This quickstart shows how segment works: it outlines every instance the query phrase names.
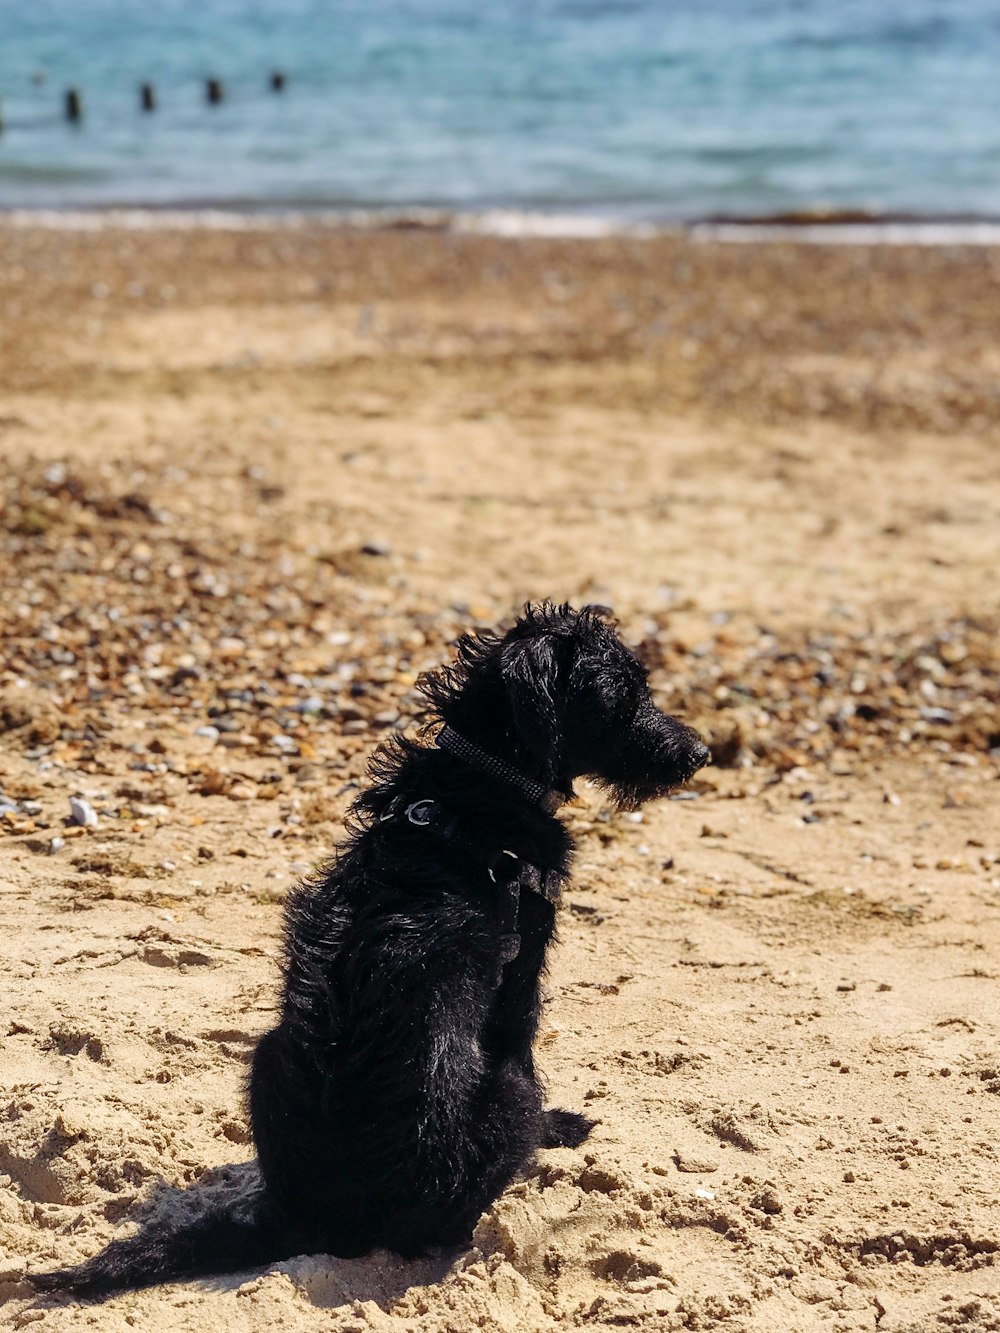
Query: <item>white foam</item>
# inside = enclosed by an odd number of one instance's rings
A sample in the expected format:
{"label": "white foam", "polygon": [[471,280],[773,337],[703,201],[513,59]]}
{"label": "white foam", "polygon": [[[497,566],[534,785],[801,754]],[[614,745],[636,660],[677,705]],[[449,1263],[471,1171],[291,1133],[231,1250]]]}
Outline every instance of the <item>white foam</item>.
{"label": "white foam", "polygon": [[511,210],[461,212],[424,208],[388,210],[287,210],[271,212],[248,212],[218,208],[163,209],[135,207],[92,210],[0,210],[0,226],[70,231],[129,230],[203,230],[244,232],[313,227],[445,231],[513,238],[526,237],[580,239],[599,239],[617,236],[648,238],[658,235],[690,235],[694,240],[744,244],[766,242],[849,245],[1000,246],[1000,221],[984,220],[953,221],[907,220],[828,223],[681,222],[656,224],[593,214],[561,214]]}
{"label": "white foam", "polygon": [[674,227],[658,226],[652,223],[634,223],[606,216],[577,214],[548,214],[508,210],[493,210],[481,213],[461,213],[454,215],[451,228],[455,231],[511,237],[536,237],[598,239],[621,235],[650,237],[667,230],[674,231]]}
{"label": "white foam", "polygon": [[18,209],[0,212],[0,223],[8,226],[73,231],[97,231],[102,229],[254,231],[276,229],[295,229],[312,226],[429,230],[516,237],[600,238],[617,235],[652,236],[665,229],[650,223],[632,223],[607,216],[535,213],[530,211],[494,210],[476,213],[422,208],[356,210],[290,210],[255,212],[207,208],[207,209],[112,208],[91,210],[38,210]]}
{"label": "white foam", "polygon": [[[245,213],[220,209],[186,209],[109,208],[96,210],[48,210],[18,209],[0,212],[0,224],[18,228],[34,228],[61,231],[98,231],[106,229],[141,230],[185,230],[251,231],[304,225],[311,219],[306,213]],[[324,215],[315,215],[315,221],[322,222]]]}
{"label": "white foam", "polygon": [[939,222],[909,220],[881,222],[795,224],[765,223],[695,223],[687,229],[694,239],[729,243],[794,242],[809,244],[860,245],[979,246],[1000,246],[1000,221]]}

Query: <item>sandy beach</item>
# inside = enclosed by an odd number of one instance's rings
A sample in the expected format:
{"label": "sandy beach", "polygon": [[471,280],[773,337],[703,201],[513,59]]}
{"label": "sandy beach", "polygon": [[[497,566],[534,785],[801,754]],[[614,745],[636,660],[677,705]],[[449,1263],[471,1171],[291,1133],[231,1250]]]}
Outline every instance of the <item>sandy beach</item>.
{"label": "sandy beach", "polygon": [[[626,1329],[886,1333],[1000,1329],[1000,606],[1000,396],[1000,248],[716,244],[685,237],[507,238],[412,227],[377,231],[316,226],[57,230],[0,225],[0,978],[0,1322],[11,1329],[436,1333]],[[252,1153],[240,1090],[255,1040],[274,1021],[283,897],[331,848],[379,738],[417,725],[416,681],[465,629],[507,621],[526,598],[608,604],[649,668],[658,703],[702,730],[717,759],[684,794],[629,817],[583,786],[566,816],[580,841],[574,882],[564,905],[538,1056],[554,1101],[600,1119],[584,1149],[546,1151],[481,1221],[469,1252],[417,1262],[304,1256],[266,1270],[118,1295],[99,1307],[33,1298],[24,1272],[91,1255],[145,1208],[182,1209],[183,1193],[238,1188]],[[71,797],[93,810],[96,824],[69,825]]]}

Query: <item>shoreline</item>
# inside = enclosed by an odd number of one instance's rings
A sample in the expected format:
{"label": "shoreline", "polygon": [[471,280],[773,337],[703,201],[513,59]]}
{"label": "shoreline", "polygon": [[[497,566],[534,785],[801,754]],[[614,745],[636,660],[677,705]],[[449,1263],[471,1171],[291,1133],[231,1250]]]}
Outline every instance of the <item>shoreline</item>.
{"label": "shoreline", "polygon": [[520,239],[605,240],[619,238],[641,240],[674,237],[727,244],[784,243],[848,246],[1000,246],[1000,219],[965,217],[867,216],[863,214],[805,214],[752,217],[716,217],[668,220],[631,220],[602,214],[545,212],[512,209],[456,210],[419,207],[372,209],[286,208],[272,210],[197,204],[164,206],[146,205],[83,208],[0,208],[0,227],[93,232],[106,229],[184,231],[200,230],[245,232],[315,228],[367,231],[407,231]]}

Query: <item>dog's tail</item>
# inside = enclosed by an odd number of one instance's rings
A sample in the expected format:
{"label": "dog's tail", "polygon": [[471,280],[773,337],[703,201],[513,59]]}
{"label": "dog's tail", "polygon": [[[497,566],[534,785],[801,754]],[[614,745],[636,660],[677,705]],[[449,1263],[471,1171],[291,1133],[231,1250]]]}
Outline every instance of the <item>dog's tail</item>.
{"label": "dog's tail", "polygon": [[64,1292],[86,1297],[100,1297],[116,1290],[151,1286],[165,1281],[237,1271],[288,1258],[310,1247],[294,1243],[262,1189],[256,1189],[251,1197],[215,1199],[199,1214],[173,1226],[163,1219],[146,1221],[135,1235],[112,1241],[102,1252],[77,1266],[29,1276],[29,1280],[38,1292]]}

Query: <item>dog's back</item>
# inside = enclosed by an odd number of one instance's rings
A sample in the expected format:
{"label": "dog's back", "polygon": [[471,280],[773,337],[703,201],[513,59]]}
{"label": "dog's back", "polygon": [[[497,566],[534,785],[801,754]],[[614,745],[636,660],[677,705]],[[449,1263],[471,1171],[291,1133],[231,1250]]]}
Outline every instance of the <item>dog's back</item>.
{"label": "dog's back", "polygon": [[274,1199],[295,1225],[313,1234],[315,1247],[342,1255],[363,1254],[378,1244],[408,1255],[459,1242],[536,1144],[540,1106],[535,1088],[497,1062],[488,1022],[501,975],[494,915],[487,895],[468,872],[449,874],[436,842],[404,833],[405,847],[381,824],[362,832],[355,846],[320,883],[297,890],[288,909],[286,941],[286,985],[281,1022],[258,1046],[250,1082],[251,1119],[263,1176]]}

